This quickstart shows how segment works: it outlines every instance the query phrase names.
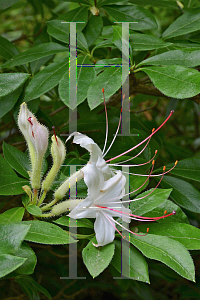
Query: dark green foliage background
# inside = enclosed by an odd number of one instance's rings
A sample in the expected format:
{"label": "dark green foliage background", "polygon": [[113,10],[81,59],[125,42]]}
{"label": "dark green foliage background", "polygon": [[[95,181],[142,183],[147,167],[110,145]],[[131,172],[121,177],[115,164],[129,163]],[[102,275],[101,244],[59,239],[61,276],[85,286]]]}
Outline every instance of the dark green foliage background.
{"label": "dark green foliage background", "polygon": [[[83,0],[79,1],[39,0],[0,0],[0,130],[0,148],[5,160],[0,156],[0,192],[1,196],[0,209],[0,226],[7,226],[8,236],[16,236],[15,230],[20,232],[17,242],[6,245],[0,257],[0,265],[15,258],[15,266],[10,265],[10,272],[1,273],[0,290],[0,299],[49,299],[51,294],[52,299],[141,299],[149,300],[159,299],[174,299],[187,300],[200,299],[200,240],[198,231],[200,219],[200,107],[200,0],[168,0],[133,0],[127,1]],[[29,221],[33,218],[28,211],[21,207],[23,203],[26,208],[26,197],[21,195],[21,186],[27,184],[27,170],[29,166],[25,142],[20,134],[16,123],[20,104],[24,101],[28,102],[28,107],[50,130],[54,124],[57,133],[64,140],[69,128],[69,64],[68,60],[69,26],[60,21],[85,21],[77,26],[77,44],[78,64],[89,64],[94,67],[78,68],[78,90],[77,94],[78,108],[78,131],[88,135],[103,149],[105,134],[105,117],[102,93],[103,87],[108,105],[109,129],[108,146],[118,125],[120,106],[121,68],[104,68],[104,64],[121,64],[121,27],[112,21],[139,21],[130,25],[130,98],[131,132],[140,135],[132,137],[117,137],[116,142],[105,158],[111,158],[132,147],[150,134],[152,129],[158,127],[169,114],[172,109],[176,111],[165,126],[153,137],[147,150],[132,163],[142,163],[150,159],[158,148],[155,168],[157,173],[162,172],[162,166],[172,167],[176,159],[180,161],[171,173],[165,176],[161,184],[167,194],[158,199],[151,199],[139,208],[133,201],[131,210],[150,217],[162,215],[165,208],[169,212],[175,208],[178,214],[163,222],[148,225],[150,232],[145,241],[151,240],[151,234],[156,234],[155,241],[162,246],[167,246],[168,236],[172,237],[174,245],[181,243],[190,251],[195,265],[196,283],[192,282],[193,276],[180,274],[190,280],[180,276],[160,261],[164,261],[159,257],[153,257],[151,250],[147,251],[140,244],[140,239],[133,237],[131,241],[141,252],[131,245],[131,254],[143,264],[141,278],[142,282],[130,279],[112,279],[121,276],[117,257],[120,257],[120,241],[107,245],[104,254],[107,259],[102,270],[87,264],[87,249],[94,251],[90,241],[93,231],[89,223],[78,229],[78,233],[89,237],[78,242],[78,276],[87,278],[87,280],[61,280],[60,277],[68,277],[69,245],[57,245],[65,233],[57,228],[58,224],[65,229],[63,219],[54,223],[58,236],[58,242],[46,241],[46,246],[28,232],[30,223],[24,222],[14,226],[12,222]],[[68,142],[66,160],[59,176],[54,183],[53,189],[70,173],[67,164],[86,164],[90,155],[82,149]],[[133,175],[130,179],[130,186],[132,190],[141,185],[141,179]],[[145,174],[149,171],[150,166],[131,168],[131,172]],[[35,224],[34,229],[39,231],[40,226],[49,231],[50,222],[40,223]],[[52,164],[48,150],[44,167],[44,174]],[[80,183],[78,187],[80,197],[86,197],[86,187]],[[92,15],[90,9],[94,5],[99,8],[99,16]],[[132,226],[139,226],[139,230],[146,232],[146,225],[135,222]],[[156,178],[149,181],[148,189],[153,188],[158,182]],[[16,184],[7,189],[3,186],[6,181],[10,184],[11,180]],[[3,215],[8,209],[13,221],[8,223],[8,215]],[[112,262],[104,272],[114,253],[114,246],[116,251]],[[151,285],[144,282],[148,280],[148,270]],[[174,203],[165,200],[169,196]],[[30,258],[25,264],[24,256]],[[141,253],[145,255],[148,267]],[[51,192],[46,200],[51,200]],[[137,154],[142,148],[132,153]]]}

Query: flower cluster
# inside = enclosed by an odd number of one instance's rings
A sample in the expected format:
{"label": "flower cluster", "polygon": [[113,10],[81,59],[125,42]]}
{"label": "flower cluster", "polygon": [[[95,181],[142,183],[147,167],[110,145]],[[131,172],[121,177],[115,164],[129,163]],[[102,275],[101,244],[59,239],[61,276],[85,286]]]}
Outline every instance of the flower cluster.
{"label": "flower cluster", "polygon": [[[63,142],[56,136],[55,131],[52,137],[51,153],[53,160],[53,165],[49,172],[41,183],[42,173],[42,164],[44,156],[48,146],[48,131],[46,127],[40,124],[32,113],[28,109],[26,103],[22,103],[20,110],[18,121],[18,125],[26,140],[29,150],[31,163],[30,180],[33,191],[27,186],[23,187],[29,196],[31,203],[40,207],[43,213],[40,217],[51,217],[66,213],[70,210],[68,216],[73,219],[90,218],[95,218],[94,229],[98,245],[94,246],[102,246],[112,242],[115,236],[115,231],[122,235],[117,226],[120,226],[133,234],[140,235],[132,232],[127,228],[122,225],[119,219],[121,219],[128,224],[132,219],[144,221],[155,221],[169,216],[175,214],[175,212],[160,217],[152,218],[143,217],[132,214],[130,209],[125,207],[122,203],[139,200],[141,198],[130,200],[123,200],[124,197],[136,191],[136,189],[130,193],[125,194],[126,177],[124,176],[122,171],[114,169],[114,167],[122,165],[109,163],[116,158],[120,157],[141,145],[146,143],[144,147],[135,157],[139,155],[147,146],[151,138],[167,121],[171,116],[173,111],[160,127],[155,130],[144,140],[137,145],[116,157],[105,161],[104,157],[107,152],[104,154],[96,143],[86,135],[76,132],[70,135],[67,141],[73,137],[73,143],[78,144],[90,152],[90,158],[87,164],[64,181],[57,189],[54,194],[54,199],[46,204],[42,204],[58,172],[64,161],[66,151]],[[57,204],[57,202],[63,199],[71,186],[75,185],[82,178],[87,186],[87,197],[84,199],[70,199]],[[157,149],[153,158],[146,163],[152,162],[152,168],[144,183],[143,182],[142,187],[152,175],[154,164],[154,158],[157,152]],[[155,190],[160,183],[164,175],[170,171],[166,172],[164,167],[162,174],[156,175],[161,177],[161,179],[155,188],[151,190],[147,196]],[[40,188],[40,196],[37,195]],[[114,139],[109,149],[113,145]],[[51,212],[45,213],[47,211]]]}

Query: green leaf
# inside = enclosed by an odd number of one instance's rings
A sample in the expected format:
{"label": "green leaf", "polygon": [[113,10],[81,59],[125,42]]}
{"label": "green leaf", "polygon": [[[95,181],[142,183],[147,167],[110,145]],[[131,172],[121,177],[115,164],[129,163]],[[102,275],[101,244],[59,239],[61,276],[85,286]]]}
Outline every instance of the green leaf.
{"label": "green leaf", "polygon": [[14,223],[20,222],[22,220],[24,213],[25,209],[22,207],[14,207],[16,208],[12,208],[6,211],[2,214],[0,214],[0,224],[5,224],[3,225]]}
{"label": "green leaf", "polygon": [[122,78],[121,77],[121,67],[108,67],[110,68],[105,68],[105,70],[100,74],[96,78],[90,86],[88,90],[87,97],[88,103],[90,108],[93,109],[103,102],[102,88],[104,88],[105,92],[105,100],[109,100],[107,99],[114,94],[121,86],[124,82],[128,74]]}
{"label": "green leaf", "polygon": [[14,224],[0,225],[0,242],[1,240],[0,247],[0,255],[3,254],[7,254],[11,253],[15,251],[20,247],[21,243],[24,239],[30,227],[30,225],[29,224],[17,223],[19,224]]}
{"label": "green leaf", "polygon": [[86,38],[85,37],[83,33],[81,32],[77,32],[77,47],[81,49],[86,53],[88,52],[89,54],[89,50],[87,49],[89,49]]}
{"label": "green leaf", "polygon": [[177,241],[187,248],[189,250],[199,250],[200,248],[200,229],[197,228],[193,226],[187,224],[177,223],[175,225],[172,223],[164,224],[153,223],[146,225],[142,225],[138,227],[139,231],[146,232],[148,226],[149,230],[149,233],[164,236],[166,236],[173,239]]}
{"label": "green leaf", "polygon": [[132,48],[133,51],[139,50],[140,51],[157,49],[170,46],[173,43],[165,43],[164,41],[157,37],[155,37],[151,35],[136,33],[132,33],[134,34],[130,34],[130,44]]}
{"label": "green leaf", "polygon": [[162,66],[146,67],[142,68],[142,72],[143,71],[148,74],[155,87],[159,89],[166,96],[175,98],[179,99],[183,99],[192,97],[200,93],[200,73],[196,70],[179,66],[173,65],[171,66],[166,66],[160,67]]}
{"label": "green leaf", "polygon": [[21,194],[24,192],[22,188],[22,186],[30,184],[28,183],[30,182],[26,180],[18,177],[16,174],[12,175],[1,175],[0,173],[0,195],[16,195]]}
{"label": "green leaf", "polygon": [[178,242],[167,237],[160,236],[151,234],[144,236],[134,236],[130,237],[130,242],[142,252],[146,257],[160,261],[168,266],[178,273],[178,274],[187,279],[195,282],[195,273],[193,261],[189,253],[183,245]]}
{"label": "green leaf", "polygon": [[175,40],[177,41],[173,41],[173,44],[175,48],[179,48],[180,47],[184,49],[182,50],[199,50],[200,48],[200,44],[188,42],[187,40]]}
{"label": "green leaf", "polygon": [[[200,182],[200,159],[198,158],[188,158],[190,159],[186,159],[179,161],[175,168],[169,173],[172,174],[188,179],[189,179]],[[175,164],[170,164],[166,166],[166,167],[170,169]]]}
{"label": "green leaf", "polygon": [[2,117],[13,108],[19,97],[22,91],[22,87],[20,87],[13,92],[8,95],[5,96],[0,98],[0,118]]}
{"label": "green leaf", "polygon": [[0,0],[0,10],[2,10],[6,9],[19,1],[20,0],[8,0],[10,1],[4,0]]}
{"label": "green leaf", "polygon": [[103,21],[101,17],[102,16],[97,16],[91,15],[87,24],[83,32],[87,41],[88,46],[91,46],[97,39],[100,35],[103,28]]}
{"label": "green leaf", "polygon": [[30,300],[39,300],[40,298],[39,294],[37,293],[39,292],[43,293],[48,299],[52,299],[51,296],[47,290],[36,282],[35,281],[34,279],[29,276],[25,276],[21,277],[17,277],[15,280],[21,287],[24,292],[24,293],[28,295]]}
{"label": "green leaf", "polygon": [[26,210],[32,215],[37,215],[35,216],[40,215],[42,214],[42,211],[38,206],[34,205],[30,205],[26,207]]}
{"label": "green leaf", "polygon": [[[132,202],[131,201],[130,208],[133,213],[133,214],[142,215],[152,210],[158,206],[166,200],[169,196],[172,190],[173,189],[160,189],[156,188],[149,196],[147,196],[153,189],[148,190],[143,193],[138,195],[136,198],[141,200],[137,200]],[[143,197],[146,196],[145,198],[141,199],[139,199]]]}
{"label": "green leaf", "polygon": [[29,76],[29,74],[23,73],[3,73],[5,74],[0,74],[0,97],[4,96],[11,93],[12,92],[22,85],[27,79]]}
{"label": "green leaf", "polygon": [[28,275],[33,273],[37,262],[37,258],[34,252],[31,248],[32,247],[28,246],[25,242],[23,242],[20,248],[16,251],[14,253],[15,256],[24,258],[26,259],[23,265],[22,265],[17,269],[16,270],[17,273],[22,274]]}
{"label": "green leaf", "polygon": [[77,33],[78,31],[82,31],[86,24],[87,24],[88,18],[88,7],[84,6],[82,6],[75,9],[71,10],[70,10],[63,14],[59,16],[58,20],[63,20],[69,22],[81,22],[83,23],[76,24]]}
{"label": "green leaf", "polygon": [[[128,52],[129,46],[129,42],[128,37],[127,35],[127,39],[122,38],[122,27],[120,26],[115,26],[117,25],[113,26],[113,36],[112,41],[119,50],[122,51],[122,43],[123,45],[123,49],[126,49],[128,54],[129,50]],[[128,56],[127,59],[129,58]]]}
{"label": "green leaf", "polygon": [[75,243],[78,242],[71,237],[70,238],[69,232],[64,231],[64,230],[57,226],[51,223],[49,223],[42,221],[26,221],[22,223],[29,224],[27,225],[31,224],[31,227],[27,235],[26,234],[25,240],[37,243],[46,244],[52,244],[56,245],[63,244]]}
{"label": "green leaf", "polygon": [[167,8],[167,7],[175,9],[178,9],[179,8],[176,2],[175,1],[161,0],[163,1],[157,0],[129,0],[130,3],[136,4],[142,6],[147,6],[145,5],[156,7],[162,7]]}
{"label": "green leaf", "polygon": [[47,21],[47,30],[48,34],[58,40],[66,43],[69,44],[69,23],[63,23],[59,20],[54,20],[50,21]]}
{"label": "green leaf", "polygon": [[164,188],[173,188],[173,190],[170,196],[172,200],[174,200],[177,204],[186,209],[193,212],[198,213],[200,212],[200,192],[189,183],[183,180],[173,177],[169,176],[165,176],[162,181],[161,184]]}
{"label": "green leaf", "polygon": [[200,29],[200,8],[196,8],[188,11],[178,18],[167,28],[163,34],[163,38],[168,39],[174,37],[179,36],[190,33],[196,31]]}
{"label": "green leaf", "polygon": [[27,102],[33,99],[37,98],[51,89],[57,85],[61,79],[68,69],[69,67],[69,63],[68,59],[64,59],[60,61],[53,63],[46,67],[36,75],[34,77],[31,81],[26,90],[26,95],[24,99]]}
{"label": "green leaf", "polygon": [[121,251],[121,242],[119,241],[115,241],[115,253],[111,263],[116,269],[118,271],[124,276],[128,278],[130,277],[132,279],[149,283],[148,266],[146,261],[142,254],[136,249],[131,245],[130,244],[128,264],[126,260],[122,261],[122,255],[123,247]]}
{"label": "green leaf", "polygon": [[12,255],[6,254],[2,254],[4,255],[0,255],[0,278],[3,277],[8,274],[15,270],[23,264],[26,260],[25,258],[17,257]]}
{"label": "green leaf", "polygon": [[29,171],[31,167],[29,161],[28,157],[22,152],[16,148],[10,145],[3,142],[3,153],[6,160],[10,165],[13,169],[14,169],[20,174],[26,178],[29,178],[27,171]]}
{"label": "green leaf", "polygon": [[90,2],[86,0],[79,0],[81,1],[77,0],[62,0],[60,1],[68,2],[77,3],[81,3],[85,4],[90,5]]}
{"label": "green leaf", "polygon": [[[85,100],[87,96],[87,92],[90,85],[94,81],[95,75],[95,73],[94,68],[90,67],[78,67],[77,74],[77,106]],[[62,78],[59,85],[59,94],[61,99],[67,106],[73,110],[76,106],[76,103],[70,103],[69,100],[69,72],[67,71]]]}
{"label": "green leaf", "polygon": [[162,219],[157,220],[157,222],[162,223],[184,223],[189,224],[187,217],[181,209],[181,208],[171,201],[169,200],[167,200],[165,201],[157,207],[151,211],[143,215],[146,217],[158,217],[163,216],[165,211],[167,211],[167,213],[172,213],[170,212],[176,211],[176,214]]}
{"label": "green leaf", "polygon": [[134,5],[123,5],[117,6],[114,5],[110,6],[104,6],[103,8],[105,9],[109,16],[117,22],[138,22],[136,23],[130,24],[130,28],[134,30],[146,30],[154,28],[157,28],[157,24],[156,21],[151,13],[147,10],[141,7]]}
{"label": "green leaf", "polygon": [[179,65],[187,67],[194,67],[200,65],[200,51],[198,50],[192,51],[178,50],[174,50],[172,51],[168,51],[158,55],[153,56],[140,62],[137,66],[144,65]]}
{"label": "green leaf", "polygon": [[0,56],[4,57],[5,59],[9,59],[18,54],[19,52],[15,45],[9,41],[5,38],[1,36],[0,37]]}
{"label": "green leaf", "polygon": [[47,43],[44,43],[36,46],[24,52],[17,55],[2,65],[0,66],[4,68],[4,67],[8,68],[24,64],[34,61],[38,59],[43,58],[50,55],[56,54],[56,53],[68,51],[68,48],[59,44],[51,42]]}
{"label": "green leaf", "polygon": [[3,157],[4,156],[0,155],[0,175],[3,175],[16,176],[16,174],[13,169],[12,169],[8,163]]}
{"label": "green leaf", "polygon": [[[89,220],[84,218],[82,219],[77,219],[76,222],[76,226],[79,227],[92,228],[93,230],[93,223]],[[54,222],[54,223],[65,226],[71,226],[70,222],[70,218],[68,216],[64,216],[60,218],[55,221]]]}
{"label": "green leaf", "polygon": [[96,244],[96,238],[93,238],[83,250],[82,253],[83,261],[92,277],[94,278],[96,277],[105,270],[113,258],[115,246],[113,242],[107,245],[100,247],[95,247],[92,243]]}

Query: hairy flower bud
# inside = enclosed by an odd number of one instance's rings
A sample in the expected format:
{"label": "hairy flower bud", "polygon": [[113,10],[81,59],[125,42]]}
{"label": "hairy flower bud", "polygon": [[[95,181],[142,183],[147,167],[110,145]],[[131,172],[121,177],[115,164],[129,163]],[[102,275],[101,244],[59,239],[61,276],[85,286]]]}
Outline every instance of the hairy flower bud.
{"label": "hairy flower bud", "polygon": [[18,117],[18,124],[19,128],[23,135],[27,143],[30,155],[31,162],[32,166],[35,162],[35,154],[33,144],[30,138],[29,131],[30,123],[28,122],[28,118],[33,117],[33,114],[28,110],[27,105],[25,102],[23,103],[22,103],[20,107],[20,111]]}
{"label": "hairy flower bud", "polygon": [[36,189],[40,188],[40,183],[41,173],[43,158],[48,146],[48,130],[44,125],[40,124],[34,115],[29,111],[25,102],[21,104],[20,111],[18,119],[18,125],[25,138],[27,142],[30,154],[32,168],[30,176],[31,176],[31,184],[34,189]]}
{"label": "hairy flower bud", "polygon": [[53,135],[51,139],[52,141],[51,150],[51,154],[53,158],[53,165],[47,176],[43,182],[42,185],[42,189],[46,191],[49,190],[60,168],[65,158],[66,152],[64,144],[61,140],[61,139],[56,136]]}
{"label": "hairy flower bud", "polygon": [[80,170],[76,172],[63,182],[63,183],[55,192],[55,198],[59,200],[63,199],[63,198],[68,191],[71,185],[72,186],[78,181],[82,179],[83,177],[83,172]]}

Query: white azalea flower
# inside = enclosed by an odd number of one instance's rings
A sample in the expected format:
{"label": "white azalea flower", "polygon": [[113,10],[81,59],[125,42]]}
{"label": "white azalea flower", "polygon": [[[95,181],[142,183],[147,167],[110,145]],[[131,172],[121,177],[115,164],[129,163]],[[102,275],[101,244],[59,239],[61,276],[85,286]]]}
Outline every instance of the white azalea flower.
{"label": "white azalea flower", "polygon": [[[116,221],[112,217],[122,217],[122,213],[115,210],[117,204],[112,203],[113,199],[121,199],[125,193],[125,187],[126,179],[121,171],[116,171],[115,175],[106,181],[104,181],[104,177],[102,171],[99,170],[94,162],[89,162],[82,170],[84,176],[84,180],[88,188],[88,194],[87,198],[80,203],[70,212],[68,216],[75,219],[88,218],[96,218],[94,225],[94,229],[96,234],[96,237],[98,244],[97,246],[102,246],[112,242],[115,236],[115,229],[119,232],[115,226]],[[128,223],[130,222],[129,214],[130,210],[124,207],[123,206],[123,210],[126,214],[124,221]]]}

